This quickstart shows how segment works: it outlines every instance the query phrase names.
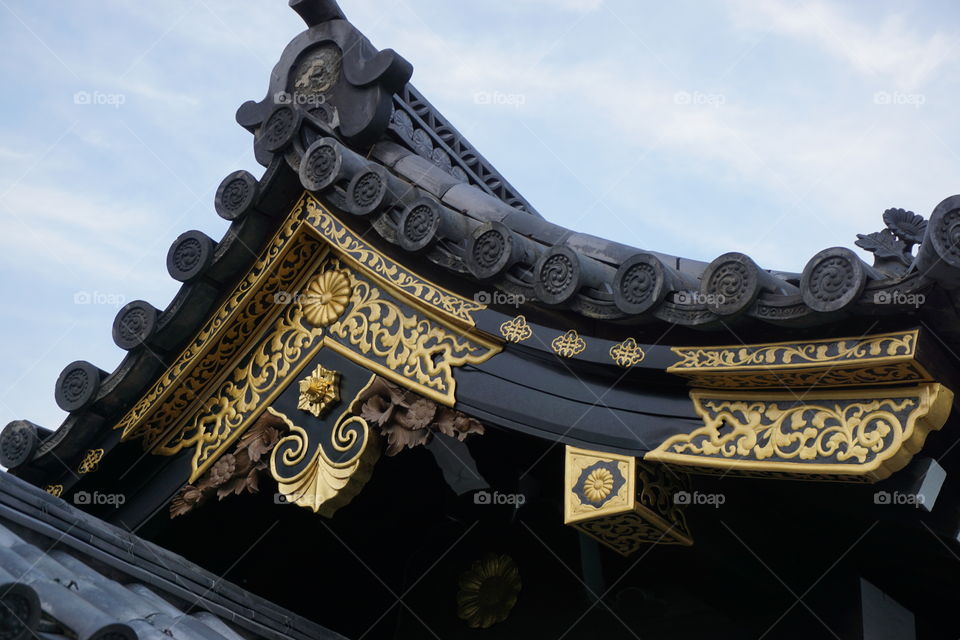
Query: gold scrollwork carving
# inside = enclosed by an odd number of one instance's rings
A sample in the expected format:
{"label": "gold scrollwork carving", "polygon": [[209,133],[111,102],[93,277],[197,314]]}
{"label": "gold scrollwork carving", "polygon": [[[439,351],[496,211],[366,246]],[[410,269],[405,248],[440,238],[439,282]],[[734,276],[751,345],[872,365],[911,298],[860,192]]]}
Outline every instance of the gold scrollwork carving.
{"label": "gold scrollwork carving", "polygon": [[227,378],[212,392],[204,403],[188,415],[183,427],[177,430],[171,438],[156,447],[155,452],[164,455],[172,455],[185,448],[194,446],[192,482],[203,473],[216,458],[249,424],[261,407],[270,402],[282,389],[282,382],[290,376],[297,374],[300,368],[322,343],[323,328],[309,326],[304,319],[302,302],[297,300],[287,306],[286,311],[275,320],[267,337],[252,351],[248,352]]}
{"label": "gold scrollwork carving", "polygon": [[673,543],[667,532],[648,522],[636,513],[628,510],[619,514],[578,523],[575,527],[622,555],[629,556],[636,552],[643,544],[669,544]]}
{"label": "gold scrollwork carving", "polygon": [[192,482],[244,431],[261,409],[280,393],[290,377],[295,375],[318,348],[327,347],[364,366],[445,405],[452,406],[456,397],[452,367],[483,362],[499,351],[499,346],[475,333],[462,337],[435,320],[407,310],[368,281],[342,267],[337,258],[327,257],[312,276],[307,276],[303,282],[317,282],[327,273],[342,274],[349,282],[350,295],[346,308],[335,322],[325,327],[314,326],[306,317],[305,307],[315,300],[309,295],[292,296],[265,336],[237,364],[230,375],[181,421],[182,425],[153,449],[159,454],[172,455],[185,448],[194,447]]}
{"label": "gold scrollwork carving", "polygon": [[461,337],[437,322],[406,311],[394,301],[384,296],[380,290],[354,274],[350,274],[352,292],[349,309],[337,322],[329,326],[325,343],[348,357],[359,355],[365,358],[362,364],[397,382],[409,386],[412,382],[414,390],[451,407],[455,399],[455,382],[451,367],[482,363],[500,350],[498,346],[477,335]]}
{"label": "gold scrollwork carving", "polygon": [[915,360],[919,330],[851,338],[817,340],[806,342],[783,342],[766,344],[700,347],[673,347],[672,351],[681,359],[668,368],[668,372],[689,378],[694,386],[717,388],[795,388],[855,386],[869,384],[888,384],[933,381],[932,376]]}
{"label": "gold scrollwork carving", "polygon": [[[304,462],[310,449],[309,435],[306,430],[294,424],[285,414],[269,406],[267,411],[285,422],[289,429],[289,434],[278,442],[270,457],[270,474],[278,483],[278,491],[290,503],[309,508],[325,517],[332,517],[336,510],[350,502],[370,478],[381,448],[379,438],[362,417],[354,414],[357,402],[356,397],[349,407],[341,413],[331,430],[329,443],[319,442],[309,461]],[[332,454],[341,459],[333,460],[324,448],[329,444]],[[371,377],[361,394],[374,383],[375,375]]]}
{"label": "gold scrollwork carving", "polygon": [[576,356],[586,349],[586,342],[581,338],[576,330],[568,330],[567,332],[555,338],[551,343],[551,347],[556,354],[562,357],[569,358]]}
{"label": "gold scrollwork carving", "polygon": [[255,341],[263,326],[272,322],[281,307],[290,303],[301,279],[332,247],[346,262],[374,278],[386,289],[410,300],[413,307],[426,314],[468,329],[476,326],[472,314],[486,307],[422,279],[379,253],[341,223],[310,194],[305,194],[295,206],[250,270],[161,377],[113,427],[122,431],[122,440],[143,438],[146,450],[161,445],[174,435],[185,414],[191,413],[211,392],[209,388],[224,371],[234,366]]}
{"label": "gold scrollwork carving", "polygon": [[686,375],[692,387],[722,389],[736,389],[780,387],[794,389],[825,388],[859,386],[888,385],[932,381],[928,373],[917,362],[899,362],[897,363],[844,368],[834,367],[818,368],[810,370],[799,370],[793,369],[751,372],[729,372],[721,375],[697,373]]}
{"label": "gold scrollwork carving", "polygon": [[649,543],[690,545],[692,540],[683,511],[684,505],[675,498],[686,486],[686,475],[677,473],[663,465],[642,463],[632,457],[588,450],[567,446],[565,468],[565,496],[564,503],[565,523],[579,529],[623,555],[630,555],[642,545]]}
{"label": "gold scrollwork carving", "polygon": [[504,339],[513,343],[519,343],[532,337],[533,332],[524,315],[519,315],[508,321],[503,322],[500,326],[500,332]]}
{"label": "gold scrollwork carving", "polygon": [[634,338],[630,337],[610,348],[609,354],[615,363],[622,367],[627,368],[631,367],[642,361],[645,357],[645,351],[639,346]]}
{"label": "gold scrollwork carving", "polygon": [[62,484],[50,484],[43,489],[48,493],[52,495],[57,497],[61,497],[64,488]]}
{"label": "gold scrollwork carving", "polygon": [[162,376],[113,428],[122,430],[122,440],[144,437],[144,448],[150,448],[162,440],[187,410],[197,401],[201,391],[226,367],[241,354],[269,316],[290,301],[304,270],[326,250],[320,242],[308,235],[294,236],[301,221],[292,218],[278,231],[253,267]]}
{"label": "gold scrollwork carving", "polygon": [[929,432],[941,428],[949,414],[953,393],[941,384],[931,383],[908,388],[810,392],[801,398],[789,392],[726,392],[695,390],[690,393],[696,411],[705,424],[691,433],[673,436],[645,456],[646,460],[689,466],[802,475],[852,476],[851,480],[882,480],[905,466],[922,447]]}
{"label": "gold scrollwork carving", "polygon": [[88,449],[78,466],[77,471],[78,474],[85,474],[93,472],[97,470],[105,452],[102,448]]}

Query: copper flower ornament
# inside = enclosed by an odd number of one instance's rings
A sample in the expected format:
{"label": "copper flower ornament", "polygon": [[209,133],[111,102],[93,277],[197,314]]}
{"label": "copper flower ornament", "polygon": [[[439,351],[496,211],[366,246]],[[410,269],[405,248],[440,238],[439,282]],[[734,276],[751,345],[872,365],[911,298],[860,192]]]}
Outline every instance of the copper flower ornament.
{"label": "copper flower ornament", "polygon": [[466,621],[471,628],[487,628],[506,619],[517,602],[521,586],[520,574],[515,562],[510,556],[488,553],[482,558],[474,562],[470,568],[460,576],[457,598],[458,608],[458,617]]}

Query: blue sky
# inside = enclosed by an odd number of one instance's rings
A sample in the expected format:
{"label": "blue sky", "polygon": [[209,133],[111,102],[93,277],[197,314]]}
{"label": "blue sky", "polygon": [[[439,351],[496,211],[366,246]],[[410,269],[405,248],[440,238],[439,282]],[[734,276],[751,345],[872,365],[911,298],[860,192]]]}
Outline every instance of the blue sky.
{"label": "blue sky", "polygon": [[[941,199],[960,191],[960,131],[957,116],[960,9],[952,2],[746,0],[651,2],[632,0],[489,0],[480,4],[442,0],[341,0],[348,17],[380,48],[393,47],[414,64],[414,83],[547,218],[557,223],[636,246],[706,260],[731,250],[748,252],[762,267],[798,271],[816,251],[833,245],[853,246],[856,233],[880,229],[882,210],[895,205],[927,215]],[[0,58],[0,258],[3,262],[0,389],[0,424],[22,417],[54,429],[64,417],[53,402],[53,384],[65,363],[84,358],[111,372],[123,356],[109,337],[113,316],[124,302],[142,298],[163,309],[179,286],[166,274],[164,255],[176,235],[195,227],[218,240],[227,226],[212,210],[213,192],[226,173],[242,168],[261,174],[251,155],[251,136],[234,123],[235,109],[246,100],[263,98],[274,61],[303,25],[283,0],[171,0],[147,4],[116,0],[0,0],[0,35],[8,54]]]}

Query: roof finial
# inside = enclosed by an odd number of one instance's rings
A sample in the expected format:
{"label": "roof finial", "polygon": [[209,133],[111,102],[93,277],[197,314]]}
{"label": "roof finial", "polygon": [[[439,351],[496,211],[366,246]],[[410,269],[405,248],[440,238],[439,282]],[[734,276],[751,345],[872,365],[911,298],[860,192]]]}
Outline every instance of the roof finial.
{"label": "roof finial", "polygon": [[332,20],[341,19],[346,20],[345,16],[335,0],[290,0],[289,4],[301,17],[309,27]]}

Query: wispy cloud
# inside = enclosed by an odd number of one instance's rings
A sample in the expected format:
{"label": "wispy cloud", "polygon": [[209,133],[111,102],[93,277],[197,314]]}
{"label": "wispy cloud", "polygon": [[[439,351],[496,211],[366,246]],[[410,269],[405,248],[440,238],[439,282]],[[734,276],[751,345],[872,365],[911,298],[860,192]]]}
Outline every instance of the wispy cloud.
{"label": "wispy cloud", "polygon": [[558,10],[580,12],[589,12],[598,10],[604,4],[604,0],[512,0],[511,4],[516,6],[531,5],[539,5],[544,10]]}
{"label": "wispy cloud", "polygon": [[819,1],[792,2],[785,0],[733,0],[734,14],[740,25],[770,31],[814,46],[849,64],[856,71],[892,81],[897,88],[912,89],[920,86],[945,65],[957,58],[956,34],[949,34],[938,30],[926,33],[908,23],[903,15],[893,14],[885,15],[879,14],[877,24],[870,25],[862,16],[854,17],[846,14],[841,5]]}

